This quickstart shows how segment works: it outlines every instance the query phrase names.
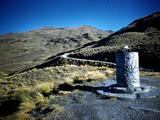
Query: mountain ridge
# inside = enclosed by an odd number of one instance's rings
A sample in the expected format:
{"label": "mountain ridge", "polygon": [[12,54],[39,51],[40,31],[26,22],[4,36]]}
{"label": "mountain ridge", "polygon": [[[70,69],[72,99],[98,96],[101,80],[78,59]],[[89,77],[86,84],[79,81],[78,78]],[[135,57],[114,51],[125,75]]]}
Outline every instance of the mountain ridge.
{"label": "mountain ridge", "polygon": [[159,66],[160,56],[160,12],[156,12],[152,14],[136,20],[132,22],[132,23],[116,32],[105,38],[81,49],[77,52],[76,51],[74,57],[90,59],[94,59],[105,60],[106,58],[111,62],[115,62],[115,54],[120,50],[126,45],[127,45],[133,50],[131,51],[135,51],[139,52],[140,56],[140,65],[141,67],[145,67],[151,69],[155,69],[159,71],[160,65]]}
{"label": "mountain ridge", "polygon": [[61,28],[45,27],[34,30],[29,31],[27,32],[17,33],[13,33],[2,35],[0,35],[0,52],[1,56],[0,61],[0,69],[1,71],[10,72],[8,73],[13,72],[23,68],[27,68],[40,64],[50,56],[58,54],[62,52],[73,50],[77,48],[82,47],[84,44],[97,41],[111,34],[111,32],[106,32],[95,28],[90,26],[81,26],[77,28]]}

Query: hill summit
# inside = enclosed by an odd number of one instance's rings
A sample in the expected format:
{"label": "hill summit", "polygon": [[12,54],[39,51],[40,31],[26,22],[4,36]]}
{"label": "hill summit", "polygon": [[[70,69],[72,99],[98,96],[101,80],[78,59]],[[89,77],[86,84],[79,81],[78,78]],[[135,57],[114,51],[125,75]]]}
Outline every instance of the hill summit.
{"label": "hill summit", "polygon": [[159,70],[160,66],[159,62],[160,60],[160,12],[157,12],[150,15],[136,20],[131,23],[127,26],[114,33],[107,37],[93,44],[81,49],[77,52],[76,51],[74,57],[84,58],[89,59],[107,60],[113,62],[115,62],[115,53],[122,49],[125,45],[128,45],[131,49],[133,51],[138,51],[140,55],[140,66],[146,68],[152,69]]}

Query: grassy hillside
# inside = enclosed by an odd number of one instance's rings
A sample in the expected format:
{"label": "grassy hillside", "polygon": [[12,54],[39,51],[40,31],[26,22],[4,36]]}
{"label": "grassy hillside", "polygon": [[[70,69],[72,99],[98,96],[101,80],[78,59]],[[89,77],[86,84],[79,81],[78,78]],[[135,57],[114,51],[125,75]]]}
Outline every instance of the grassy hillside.
{"label": "grassy hillside", "polygon": [[148,16],[134,21],[126,27],[121,29],[108,37],[97,42],[93,44],[81,49],[77,52],[76,51],[74,57],[86,58],[91,59],[98,59],[103,60],[107,59],[109,61],[115,62],[115,53],[122,49],[125,45],[129,45],[129,46],[132,50],[133,51],[138,51],[140,55],[140,66],[146,68],[154,69],[159,70],[160,66],[159,62],[160,60],[160,13],[158,12]]}
{"label": "grassy hillside", "polygon": [[0,36],[0,56],[1,54],[0,61],[0,71],[2,71],[8,73],[14,72],[20,69],[24,68],[28,68],[32,66],[34,66],[41,63],[46,59],[51,56],[63,52],[75,49],[83,46],[84,44],[97,41],[111,34],[111,31],[106,32],[101,30],[99,30],[90,26],[79,26],[81,27],[71,28],[60,28],[46,27],[39,29],[21,33],[11,33],[3,35]]}
{"label": "grassy hillside", "polygon": [[[1,73],[0,84],[0,120],[13,120],[11,119],[18,120],[51,120],[48,117],[52,115],[56,118],[55,114],[64,110],[64,104],[70,103],[71,100],[73,103],[77,103],[81,102],[81,96],[77,95],[77,91],[82,90],[87,90],[92,88],[87,85],[92,84],[97,81],[101,81],[109,77],[114,75],[114,70],[106,67],[96,67],[85,65],[80,66],[72,65],[63,65],[65,66],[48,67],[41,69],[37,69],[35,68],[26,72],[7,77]],[[68,95],[72,95],[65,99],[62,98]]]}

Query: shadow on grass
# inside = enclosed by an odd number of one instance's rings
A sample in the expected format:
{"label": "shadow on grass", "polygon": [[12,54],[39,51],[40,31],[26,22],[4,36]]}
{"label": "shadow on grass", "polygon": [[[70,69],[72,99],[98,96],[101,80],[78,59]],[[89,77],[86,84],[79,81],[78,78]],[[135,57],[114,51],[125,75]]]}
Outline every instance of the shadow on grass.
{"label": "shadow on grass", "polygon": [[6,100],[0,103],[0,117],[5,117],[9,115],[14,113],[14,112],[18,111],[18,108],[20,104],[20,100],[16,99],[8,99],[10,100]]}
{"label": "shadow on grass", "polygon": [[64,84],[59,85],[59,86],[58,90],[67,91],[79,90],[84,91],[91,92],[97,94],[97,90],[103,90],[105,92],[110,92],[115,93],[113,92],[118,93],[124,92],[120,90],[116,90],[112,88],[114,87],[118,87],[116,86],[118,85],[114,84],[110,86],[103,86],[97,87],[82,85],[73,85],[75,86],[66,83]]}

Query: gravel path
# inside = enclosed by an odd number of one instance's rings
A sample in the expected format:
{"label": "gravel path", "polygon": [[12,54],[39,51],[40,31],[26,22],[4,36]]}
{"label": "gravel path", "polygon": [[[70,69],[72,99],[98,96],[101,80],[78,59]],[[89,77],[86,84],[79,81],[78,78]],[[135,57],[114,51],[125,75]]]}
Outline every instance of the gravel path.
{"label": "gravel path", "polygon": [[[156,97],[157,98],[137,99],[134,100],[130,99],[118,99],[114,98],[108,99],[103,99],[99,97],[88,89],[82,91],[82,89],[75,93],[70,94],[61,98],[62,99],[58,101],[60,105],[61,104],[63,103],[64,107],[64,111],[55,116],[51,116],[49,120],[160,120],[160,96]],[[156,87],[160,87],[160,80],[147,77],[143,77],[142,79],[141,77],[141,83],[144,84],[151,85]],[[98,87],[97,84],[89,83],[88,86],[93,87]]]}
{"label": "gravel path", "polygon": [[116,64],[111,62],[103,61],[96,60],[82,59],[70,57],[68,56],[72,53],[65,53],[59,57],[62,57],[60,58],[69,59],[75,61],[87,62],[94,63],[99,63],[108,65],[115,66]]}

